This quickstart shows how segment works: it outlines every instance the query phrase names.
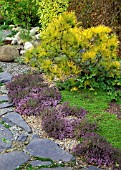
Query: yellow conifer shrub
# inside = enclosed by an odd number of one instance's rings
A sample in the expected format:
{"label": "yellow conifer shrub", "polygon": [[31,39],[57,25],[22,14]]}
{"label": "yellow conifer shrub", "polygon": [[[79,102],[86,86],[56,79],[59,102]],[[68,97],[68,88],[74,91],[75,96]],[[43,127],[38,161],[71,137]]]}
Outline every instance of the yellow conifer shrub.
{"label": "yellow conifer shrub", "polygon": [[100,25],[96,27],[92,27],[87,29],[83,29],[77,22],[74,12],[64,12],[63,14],[53,19],[51,23],[48,24],[47,28],[43,31],[41,36],[42,40],[41,44],[35,49],[32,50],[29,55],[25,55],[25,59],[31,66],[35,66],[40,69],[44,71],[50,78],[50,79],[54,79],[65,80],[71,77],[78,77],[81,79],[83,78],[83,86],[91,86],[99,77],[105,81],[108,77],[115,78],[113,77],[121,78],[121,65],[117,55],[118,46],[119,42],[115,34],[113,34],[111,28],[103,25]]}

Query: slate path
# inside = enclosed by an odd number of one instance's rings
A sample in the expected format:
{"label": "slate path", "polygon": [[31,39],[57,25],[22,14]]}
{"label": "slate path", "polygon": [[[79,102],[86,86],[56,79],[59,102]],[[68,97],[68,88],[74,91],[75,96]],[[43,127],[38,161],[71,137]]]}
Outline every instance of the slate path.
{"label": "slate path", "polygon": [[[65,151],[53,141],[48,139],[42,139],[33,133],[31,128],[29,126],[23,119],[20,114],[16,113],[14,110],[14,108],[10,102],[9,104],[9,99],[7,95],[7,90],[4,85],[0,87],[0,170],[14,170],[25,163],[26,163],[30,164],[33,168],[39,166],[38,169],[47,170],[72,170],[76,168],[72,167],[69,167],[70,164],[68,164],[76,161],[76,158],[71,154]],[[5,72],[1,72],[3,73],[0,73],[0,83],[4,83],[11,81],[12,77],[10,73]],[[61,162],[66,163],[65,167],[51,167],[57,163],[63,163]],[[99,170],[101,169],[91,166],[87,168],[80,168],[83,170]],[[37,160],[36,161],[35,157],[39,157],[41,159]]]}

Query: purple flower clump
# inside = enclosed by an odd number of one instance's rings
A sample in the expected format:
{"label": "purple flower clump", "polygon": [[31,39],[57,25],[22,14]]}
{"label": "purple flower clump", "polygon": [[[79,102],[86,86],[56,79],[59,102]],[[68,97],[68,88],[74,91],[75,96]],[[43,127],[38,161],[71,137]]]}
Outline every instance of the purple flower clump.
{"label": "purple flower clump", "polygon": [[85,110],[81,109],[78,109],[78,117],[76,113],[77,109],[77,108],[70,107],[67,103],[63,103],[65,104],[61,104],[60,106],[47,109],[46,108],[43,112],[42,119],[42,125],[43,129],[47,132],[50,137],[53,137],[57,139],[71,138],[75,137],[75,131],[76,127],[78,127],[81,122],[82,118],[86,113]]}
{"label": "purple flower clump", "polygon": [[110,166],[115,169],[116,168],[116,164],[120,164],[118,165],[121,166],[121,151],[112,147],[105,139],[94,132],[90,133],[86,133],[82,138],[82,143],[78,144],[73,150],[74,153],[79,156],[83,156],[86,159],[87,163],[100,166]]}
{"label": "purple flower clump", "polygon": [[6,85],[8,89],[9,90],[8,95],[11,101],[15,106],[16,107],[16,111],[22,114],[30,116],[31,115],[39,115],[45,107],[51,106],[52,107],[56,106],[60,101],[61,100],[61,96],[59,91],[54,87],[49,87],[43,80],[41,74],[22,74],[24,75],[19,75],[14,77],[12,81]]}

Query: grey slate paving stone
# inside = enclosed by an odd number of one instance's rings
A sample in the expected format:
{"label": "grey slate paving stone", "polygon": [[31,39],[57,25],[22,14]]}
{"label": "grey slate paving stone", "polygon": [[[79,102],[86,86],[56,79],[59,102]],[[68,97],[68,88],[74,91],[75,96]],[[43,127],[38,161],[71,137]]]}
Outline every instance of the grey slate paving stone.
{"label": "grey slate paving stone", "polygon": [[11,105],[13,104],[6,102],[0,104],[0,109],[9,107],[13,106]]}
{"label": "grey slate paving stone", "polygon": [[79,169],[82,170],[103,170],[99,168],[94,166],[90,166],[90,167]]}
{"label": "grey slate paving stone", "polygon": [[54,168],[43,168],[39,170],[73,170],[73,168],[69,167],[56,167]]}
{"label": "grey slate paving stone", "polygon": [[0,151],[1,153],[4,149],[8,149],[11,148],[12,144],[12,142],[13,136],[11,131],[7,128],[5,128],[1,123],[0,126]]}
{"label": "grey slate paving stone", "polygon": [[33,167],[36,166],[49,165],[53,164],[49,161],[46,161],[36,160],[34,161],[33,161],[30,163]]}
{"label": "grey slate paving stone", "polygon": [[9,125],[14,126],[12,124],[16,125],[22,128],[27,132],[30,133],[32,132],[32,130],[29,126],[23,119],[20,114],[19,114],[15,112],[11,112],[6,114],[2,117],[2,120],[9,124]]}
{"label": "grey slate paving stone", "polygon": [[19,166],[26,162],[30,159],[29,155],[25,154],[24,152],[18,151],[14,151],[12,152],[1,154],[0,155],[0,170],[14,170]]}
{"label": "grey slate paving stone", "polygon": [[4,83],[9,82],[12,80],[12,75],[10,73],[6,72],[1,72],[0,75],[0,83]]}
{"label": "grey slate paving stone", "polygon": [[12,112],[13,110],[13,108],[2,108],[4,109],[0,109],[0,116],[1,116],[9,112]]}
{"label": "grey slate paving stone", "polygon": [[7,90],[5,85],[1,86],[0,87],[0,91],[4,94],[8,94],[8,90]]}
{"label": "grey slate paving stone", "polygon": [[29,155],[45,158],[49,158],[53,160],[54,161],[61,161],[65,162],[74,161],[75,159],[75,157],[71,154],[65,151],[56,144],[55,142],[48,139],[43,139],[33,138],[29,144],[27,145],[26,150],[27,151],[31,154]]}
{"label": "grey slate paving stone", "polygon": [[7,95],[0,95],[0,102],[5,101],[7,101],[8,103],[9,99]]}
{"label": "grey slate paving stone", "polygon": [[27,134],[22,133],[17,139],[17,141],[22,142],[26,141],[28,136]]}

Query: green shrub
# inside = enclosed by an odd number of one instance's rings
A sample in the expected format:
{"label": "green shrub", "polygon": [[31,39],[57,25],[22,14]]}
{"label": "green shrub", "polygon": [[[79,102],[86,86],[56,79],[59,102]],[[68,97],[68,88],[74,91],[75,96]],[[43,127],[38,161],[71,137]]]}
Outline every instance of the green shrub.
{"label": "green shrub", "polygon": [[12,0],[6,1],[8,0],[3,0],[0,2],[1,10],[1,11],[3,15],[6,19],[7,20],[11,20],[15,25],[19,25],[24,27],[29,28],[31,25],[34,26],[37,24],[38,20],[37,12],[38,8],[38,5],[36,4],[36,0]]}
{"label": "green shrub", "polygon": [[120,77],[121,79],[121,65],[118,59],[117,54],[118,44],[118,40],[115,34],[113,34],[111,28],[101,25],[96,27],[92,27],[87,29],[83,29],[82,27],[78,27],[78,22],[77,24],[76,18],[73,12],[70,13],[66,12],[56,18],[54,18],[52,22],[48,24],[48,27],[43,31],[41,36],[42,40],[41,44],[35,49],[28,52],[25,57],[25,62],[31,65],[43,70],[51,79],[58,79],[64,81],[71,77],[72,80],[76,78],[79,88],[85,88],[89,87],[93,89],[94,88],[101,88],[105,90],[110,90],[114,86],[121,85]]}
{"label": "green shrub", "polygon": [[69,0],[45,0],[40,1],[38,0],[39,7],[38,14],[39,18],[40,16],[40,22],[43,30],[44,29],[45,29],[48,23],[52,21],[53,18],[57,16],[57,15],[62,13],[67,10],[68,6],[68,2]]}
{"label": "green shrub", "polygon": [[[98,0],[71,0],[69,4],[68,11],[75,11],[76,17],[77,15],[77,20],[82,22],[84,28],[88,28],[93,26],[97,26],[101,24],[108,26],[118,35],[120,42],[121,40],[121,5],[121,1],[117,0]],[[120,47],[121,49],[121,44]]]}

